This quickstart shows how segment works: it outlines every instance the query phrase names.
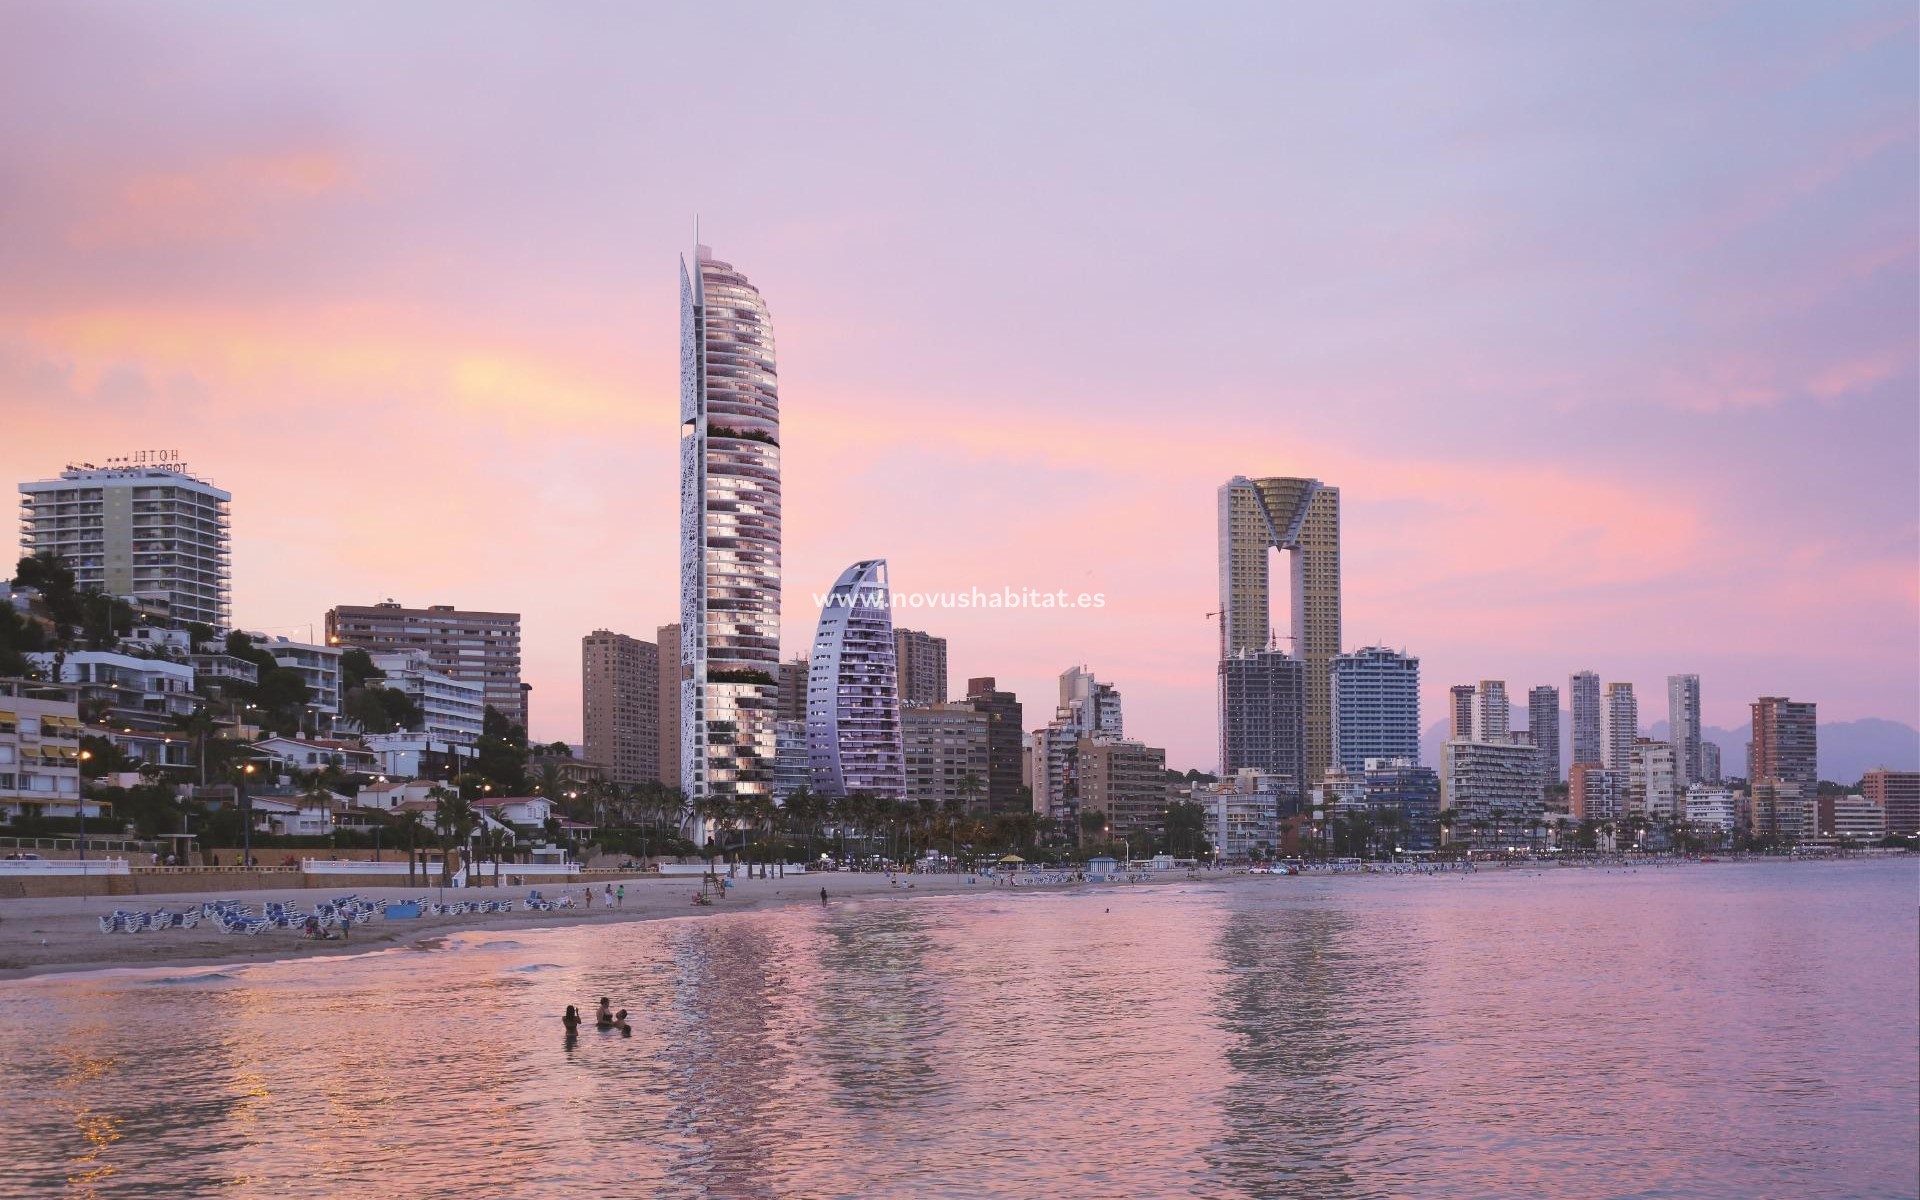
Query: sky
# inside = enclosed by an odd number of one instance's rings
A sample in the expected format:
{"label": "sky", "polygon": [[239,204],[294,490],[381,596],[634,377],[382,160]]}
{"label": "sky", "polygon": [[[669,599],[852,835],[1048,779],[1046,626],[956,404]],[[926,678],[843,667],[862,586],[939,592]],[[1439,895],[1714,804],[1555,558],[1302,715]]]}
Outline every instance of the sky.
{"label": "sky", "polygon": [[1875,716],[1920,724],[1920,322],[1920,35],[1911,3],[1301,4],[54,4],[0,6],[0,478],[28,480],[138,449],[172,449],[233,496],[234,610],[239,626],[303,638],[331,605],[382,600],[521,611],[536,739],[579,738],[580,637],[601,626],[643,637],[677,617],[677,260],[699,236],[762,288],[777,330],[782,411],[786,649],[810,645],[820,592],[853,560],[887,557],[896,589],[1102,592],[1100,610],[928,611],[907,622],[950,639],[950,688],[993,674],[1044,724],[1063,668],[1084,663],[1123,692],[1126,728],[1182,768],[1215,763],[1216,487],[1232,475],[1309,475],[1341,488],[1345,645],[1389,644],[1421,656],[1424,720],[1440,718],[1448,684],[1500,677],[1516,692],[1587,669],[1638,685],[1643,721],[1664,717],[1666,674],[1700,673],[1706,722],[1737,726],[1757,694],[1817,700],[1823,721]]}

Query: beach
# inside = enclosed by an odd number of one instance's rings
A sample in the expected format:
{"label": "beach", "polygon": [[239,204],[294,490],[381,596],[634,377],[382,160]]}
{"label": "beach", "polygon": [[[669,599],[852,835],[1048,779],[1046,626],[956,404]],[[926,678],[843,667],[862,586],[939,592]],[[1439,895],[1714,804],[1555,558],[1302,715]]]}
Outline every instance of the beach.
{"label": "beach", "polygon": [[[71,971],[256,962],[413,947],[454,932],[557,927],[717,915],[798,904],[818,905],[823,886],[833,902],[983,890],[987,882],[969,884],[967,875],[937,874],[887,877],[883,874],[831,872],[766,879],[735,877],[726,899],[699,907],[690,900],[699,883],[698,876],[628,877],[612,882],[625,888],[624,902],[610,910],[604,905],[604,883],[594,882],[592,907],[580,905],[586,883],[535,888],[550,900],[570,892],[577,907],[556,911],[523,911],[528,887],[445,889],[424,886],[351,889],[339,886],[233,892],[0,899],[0,980]],[[376,915],[370,923],[354,926],[348,941],[308,939],[298,929],[272,929],[253,936],[225,933],[209,920],[195,927],[128,933],[102,933],[98,918],[118,910],[179,910],[214,900],[236,900],[258,909],[268,901],[305,908],[349,894],[380,903],[424,897],[446,901],[515,900],[514,913],[449,915],[390,920]]]}

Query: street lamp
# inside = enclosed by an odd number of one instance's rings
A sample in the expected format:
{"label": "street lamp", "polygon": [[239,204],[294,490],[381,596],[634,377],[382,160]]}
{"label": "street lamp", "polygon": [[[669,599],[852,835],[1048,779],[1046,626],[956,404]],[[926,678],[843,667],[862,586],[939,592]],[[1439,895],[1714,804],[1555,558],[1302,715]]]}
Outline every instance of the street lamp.
{"label": "street lamp", "polygon": [[79,829],[79,860],[82,865],[82,892],[83,898],[87,893],[87,869],[85,865],[86,860],[87,840],[85,821],[85,801],[84,764],[92,758],[91,750],[82,749],[79,753],[79,758],[82,763],[80,780],[78,784],[77,808]]}
{"label": "street lamp", "polygon": [[247,787],[247,778],[255,772],[255,765],[250,762],[243,765],[240,780],[240,806],[243,828],[243,867],[251,867],[250,838],[251,829],[250,808],[250,797]]}

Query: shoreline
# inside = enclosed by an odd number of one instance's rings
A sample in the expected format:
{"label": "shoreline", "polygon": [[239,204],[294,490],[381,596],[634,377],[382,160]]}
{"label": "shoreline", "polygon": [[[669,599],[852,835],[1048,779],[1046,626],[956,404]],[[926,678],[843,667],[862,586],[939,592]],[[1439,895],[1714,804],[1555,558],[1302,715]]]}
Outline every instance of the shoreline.
{"label": "shoreline", "polygon": [[[272,929],[255,936],[227,934],[206,921],[194,929],[168,929],[134,933],[101,933],[97,919],[118,909],[177,909],[215,899],[233,899],[256,907],[267,902],[310,905],[348,894],[380,903],[436,895],[440,889],[331,887],[138,896],[49,897],[0,901],[0,983],[71,974],[173,968],[192,969],[354,955],[396,950],[430,950],[428,943],[458,934],[615,924],[686,917],[699,918],[817,903],[824,885],[832,903],[894,897],[962,894],[1001,890],[988,885],[966,883],[967,876],[919,875],[909,877],[913,887],[895,887],[883,874],[831,873],[768,879],[736,879],[730,897],[705,907],[690,902],[698,877],[627,879],[625,903],[609,911],[597,900],[592,909],[433,916],[391,921],[381,917],[355,927],[349,940],[311,941],[293,929]],[[447,901],[524,900],[528,888],[448,889]],[[575,886],[538,889],[551,896],[580,890]]]}
{"label": "shoreline", "polygon": [[[271,929],[257,936],[226,934],[208,922],[192,930],[171,929],[134,933],[101,933],[97,918],[123,908],[176,909],[216,898],[205,892],[139,896],[50,897],[0,900],[0,983],[85,973],[203,968],[350,956],[396,950],[429,950],[452,935],[715,916],[815,904],[824,885],[833,904],[893,898],[1188,883],[1221,884],[1314,880],[1498,877],[1509,872],[1558,873],[1554,863],[1488,864],[1473,872],[1437,873],[1323,869],[1292,876],[1255,875],[1239,871],[1204,871],[1196,881],[1177,871],[1137,881],[1033,881],[1013,887],[944,874],[899,876],[912,886],[896,886],[885,874],[833,872],[769,879],[736,879],[731,897],[707,907],[690,902],[697,877],[627,878],[626,904],[609,912],[602,904],[561,911],[431,916],[357,926],[350,940],[313,941],[290,929]],[[441,889],[313,887],[224,893],[217,896],[257,906],[269,901],[307,906],[349,893],[378,903],[437,895]],[[1878,856],[1800,860],[1783,858],[1721,859],[1718,864],[1669,858],[1581,864],[1573,869],[1733,865],[1742,862],[1875,861]],[[457,900],[523,900],[528,888],[448,889]],[[577,891],[577,886],[542,889],[550,895]]]}

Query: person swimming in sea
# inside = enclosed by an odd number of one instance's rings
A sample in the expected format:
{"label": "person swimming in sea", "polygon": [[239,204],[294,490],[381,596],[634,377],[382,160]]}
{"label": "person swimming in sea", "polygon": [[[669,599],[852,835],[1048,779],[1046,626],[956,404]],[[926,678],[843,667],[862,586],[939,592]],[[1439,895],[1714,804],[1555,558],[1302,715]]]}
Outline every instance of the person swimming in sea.
{"label": "person swimming in sea", "polygon": [[632,1033],[631,1027],[627,1020],[627,1010],[621,1008],[614,1016],[613,1027],[618,1030],[623,1037],[630,1037]]}
{"label": "person swimming in sea", "polygon": [[581,1018],[575,1006],[568,1004],[562,1019],[563,1025],[569,1035],[577,1032],[578,1027],[581,1023]]}
{"label": "person swimming in sea", "polygon": [[596,1023],[598,1027],[603,1029],[611,1027],[614,1023],[614,1018],[608,997],[601,997],[596,1015]]}

